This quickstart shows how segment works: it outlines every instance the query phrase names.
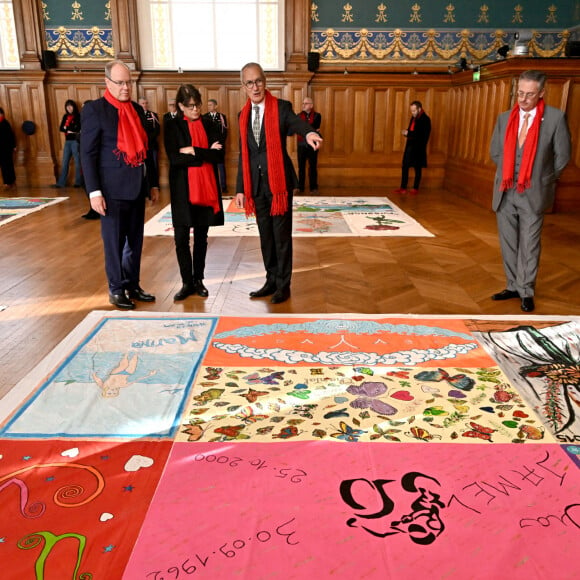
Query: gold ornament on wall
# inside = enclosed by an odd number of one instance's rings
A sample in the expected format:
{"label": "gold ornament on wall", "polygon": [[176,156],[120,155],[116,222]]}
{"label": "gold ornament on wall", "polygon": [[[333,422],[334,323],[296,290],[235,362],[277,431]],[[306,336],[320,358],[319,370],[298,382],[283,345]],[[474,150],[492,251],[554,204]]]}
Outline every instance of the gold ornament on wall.
{"label": "gold ornament on wall", "polygon": [[522,14],[523,10],[523,6],[522,6],[518,4],[514,8],[514,14],[512,18],[512,23],[523,23],[523,19]]}
{"label": "gold ornament on wall", "polygon": [[353,16],[351,13],[353,7],[348,2],[347,4],[343,6],[344,11],[345,11],[342,16],[342,22],[352,22],[354,21]]}
{"label": "gold ornament on wall", "polygon": [[379,23],[382,22],[387,22],[388,18],[386,13],[387,7],[385,4],[381,3],[381,4],[377,6],[378,14],[376,14],[375,22]]}
{"label": "gold ornament on wall", "polygon": [[73,9],[72,15],[71,16],[71,20],[84,20],[82,11],[80,11],[81,5],[80,3],[75,1],[76,2],[73,2],[71,6]]}
{"label": "gold ornament on wall", "polygon": [[106,10],[104,20],[106,21],[110,21],[111,19],[111,2],[109,1],[105,4],[105,8]]}
{"label": "gold ornament on wall", "polygon": [[319,22],[319,16],[317,11],[318,9],[318,5],[313,2],[311,4],[311,21],[315,22]]}
{"label": "gold ornament on wall", "polygon": [[454,23],[455,21],[454,11],[455,9],[454,5],[450,3],[450,4],[445,7],[445,8],[447,12],[443,19],[443,22],[448,23]]}
{"label": "gold ornament on wall", "polygon": [[416,3],[411,7],[412,13],[410,16],[409,23],[416,22],[418,23],[422,21],[422,16],[421,18],[420,12],[421,6],[417,3]]}
{"label": "gold ornament on wall", "polygon": [[488,15],[489,7],[485,4],[480,7],[480,12],[479,16],[477,20],[478,23],[489,23],[489,17]]}
{"label": "gold ornament on wall", "polygon": [[552,4],[548,9],[548,14],[545,21],[547,23],[557,23],[557,15],[556,17],[557,8],[556,6]]}
{"label": "gold ornament on wall", "polygon": [[41,2],[41,5],[43,17],[44,20],[49,21],[50,19],[49,13],[48,13],[47,9],[47,5],[45,2]]}

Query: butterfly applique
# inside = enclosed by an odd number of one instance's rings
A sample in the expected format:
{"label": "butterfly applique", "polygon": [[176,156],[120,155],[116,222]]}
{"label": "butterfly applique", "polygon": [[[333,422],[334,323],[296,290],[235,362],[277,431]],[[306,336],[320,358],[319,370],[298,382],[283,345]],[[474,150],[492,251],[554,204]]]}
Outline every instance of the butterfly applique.
{"label": "butterfly applique", "polygon": [[256,384],[277,385],[279,381],[283,380],[284,371],[277,371],[279,372],[274,372],[264,377],[260,377],[259,373],[255,372],[242,378],[251,384]]}
{"label": "butterfly applique", "polygon": [[249,403],[253,403],[257,400],[259,396],[265,396],[269,394],[267,391],[258,391],[250,388],[247,393],[242,394],[241,396],[245,398]]}
{"label": "butterfly applique", "polygon": [[341,421],[339,425],[340,431],[335,433],[331,433],[331,437],[350,442],[357,442],[359,437],[365,434],[367,431],[360,429],[356,429],[346,424],[345,422]]}
{"label": "butterfly applique", "polygon": [[210,367],[206,367],[207,376],[206,374],[204,377],[205,379],[210,380],[218,380],[220,377],[220,375],[223,370],[222,368]]}
{"label": "butterfly applique", "polygon": [[445,381],[454,387],[466,391],[471,390],[475,384],[474,380],[463,373],[451,376],[443,369],[440,368],[434,371],[422,371],[415,375],[414,378],[421,381],[434,382]]}
{"label": "butterfly applique", "polygon": [[375,375],[374,374],[374,371],[371,369],[367,367],[354,367],[354,369],[353,370],[358,373],[365,374],[371,376]]}
{"label": "butterfly applique", "polygon": [[289,426],[281,429],[281,431],[277,434],[273,434],[272,437],[273,438],[289,439],[289,438],[297,436],[299,432],[296,426]]}
{"label": "butterfly applique", "polygon": [[224,435],[229,439],[249,438],[249,436],[241,433],[241,432],[245,427],[244,423],[237,425],[233,425],[221,427],[214,429],[214,433],[215,432],[219,434]]}
{"label": "butterfly applique", "polygon": [[472,429],[462,433],[463,437],[477,438],[492,442],[491,437],[496,430],[491,428],[485,427],[473,421],[470,421],[469,426]]}
{"label": "butterfly applique", "polygon": [[358,385],[351,385],[345,390],[352,395],[357,395],[356,399],[350,403],[351,408],[364,409],[370,408],[377,413],[381,415],[393,415],[397,413],[397,409],[391,405],[377,398],[375,398],[387,392],[387,387],[382,382],[365,382]]}
{"label": "butterfly applique", "polygon": [[254,414],[254,410],[250,405],[241,409],[240,413],[236,414],[234,418],[242,420],[245,424],[251,424],[261,420],[267,419],[270,416],[263,414]]}

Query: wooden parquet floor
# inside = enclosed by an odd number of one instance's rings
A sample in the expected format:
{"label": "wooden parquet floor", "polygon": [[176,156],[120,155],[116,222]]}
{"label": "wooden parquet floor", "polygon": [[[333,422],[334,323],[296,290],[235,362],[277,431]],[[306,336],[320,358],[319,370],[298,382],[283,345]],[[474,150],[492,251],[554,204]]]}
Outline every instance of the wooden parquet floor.
{"label": "wooden parquet floor", "polygon": [[[139,310],[244,315],[254,316],[272,313],[458,314],[521,315],[519,301],[493,302],[489,296],[505,287],[494,213],[442,190],[426,190],[414,197],[391,194],[383,189],[373,191],[321,190],[321,195],[385,195],[434,234],[435,238],[295,238],[294,243],[294,269],[291,300],[279,305],[271,305],[268,299],[250,300],[247,293],[263,285],[264,272],[257,238],[210,238],[205,281],[211,295],[206,299],[191,297],[183,302],[173,302],[173,295],[181,286],[171,237],[145,238],[141,286],[158,297],[154,304],[138,304]],[[110,309],[103,263],[99,221],[87,221],[80,218],[87,208],[87,201],[80,189],[58,189],[58,196],[69,196],[69,200],[0,227],[1,254],[0,305],[5,307],[0,313],[0,396],[4,395],[49,352],[92,310]],[[546,216],[535,315],[580,315],[580,214]],[[54,190],[18,189],[6,196],[53,196]],[[169,200],[166,188],[158,205],[146,209],[150,218]]]}

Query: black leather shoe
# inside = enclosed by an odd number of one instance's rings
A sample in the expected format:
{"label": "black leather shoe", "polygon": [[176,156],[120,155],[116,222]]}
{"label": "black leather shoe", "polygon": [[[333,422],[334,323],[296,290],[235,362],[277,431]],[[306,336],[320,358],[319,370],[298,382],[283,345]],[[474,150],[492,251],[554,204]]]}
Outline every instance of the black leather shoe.
{"label": "black leather shoe", "polygon": [[491,299],[497,301],[501,301],[510,299],[519,298],[520,297],[518,292],[511,290],[505,289],[500,292],[492,295]]}
{"label": "black leather shoe", "polygon": [[155,296],[148,293],[144,291],[141,287],[137,287],[136,289],[126,290],[127,297],[131,299],[140,301],[145,302],[151,302],[155,301]]}
{"label": "black leather shoe", "polygon": [[530,312],[534,311],[535,307],[534,298],[532,297],[526,297],[522,298],[521,306],[521,310],[525,312]]}
{"label": "black leather shoe", "polygon": [[202,280],[195,280],[194,283],[194,292],[198,294],[201,297],[208,297],[209,293],[207,289],[204,285]]}
{"label": "black leather shoe", "polygon": [[80,216],[84,219],[89,220],[95,220],[100,218],[100,214],[91,208],[87,213]]}
{"label": "black leather shoe", "polygon": [[263,287],[256,291],[249,292],[249,296],[253,298],[257,298],[269,296],[276,292],[276,287],[270,283],[266,282]]}
{"label": "black leather shoe", "polygon": [[179,301],[183,300],[192,295],[196,292],[194,285],[190,283],[184,283],[181,288],[174,296],[174,300]]}
{"label": "black leather shoe", "polygon": [[286,289],[277,290],[273,295],[270,301],[273,304],[275,304],[284,302],[289,299],[290,295],[290,289],[288,288],[284,288]]}
{"label": "black leather shoe", "polygon": [[113,305],[120,309],[128,310],[135,309],[135,304],[123,293],[119,294],[109,294],[109,302]]}

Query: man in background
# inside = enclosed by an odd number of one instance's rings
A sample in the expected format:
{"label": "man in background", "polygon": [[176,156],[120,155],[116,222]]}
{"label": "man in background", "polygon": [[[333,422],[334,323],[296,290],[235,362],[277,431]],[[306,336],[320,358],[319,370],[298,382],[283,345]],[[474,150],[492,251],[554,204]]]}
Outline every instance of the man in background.
{"label": "man in background", "polygon": [[430,137],[431,129],[431,120],[423,110],[421,101],[413,101],[410,106],[411,117],[408,128],[402,131],[402,135],[406,138],[406,143],[402,163],[402,174],[400,187],[392,193],[402,194],[407,193],[407,187],[409,176],[409,168],[414,168],[414,181],[413,188],[408,191],[408,193],[417,195],[422,176],[422,169],[427,167],[427,145]]}
{"label": "man in background", "polygon": [[153,202],[157,201],[159,193],[157,181],[149,182],[151,176],[156,180],[157,173],[149,169],[150,163],[147,158],[148,140],[143,109],[136,103],[131,101],[132,84],[130,71],[126,64],[118,59],[105,65],[105,78],[106,90],[103,97],[86,103],[82,110],[81,162],[86,186],[92,209],[100,215],[100,219],[110,303],[121,309],[135,309],[133,299],[148,302],[154,301],[156,297],[145,292],[139,285],[145,214],[145,199],[149,194]]}
{"label": "man in background", "polygon": [[222,193],[227,193],[227,187],[225,163],[226,142],[228,131],[227,119],[225,115],[218,111],[218,103],[216,99],[208,99],[207,104],[208,112],[202,116],[209,120],[210,120],[216,131],[217,136],[222,148],[224,162],[219,163],[217,164],[220,186]]}
{"label": "man in background", "polygon": [[544,212],[554,203],[556,182],[570,158],[571,148],[570,134],[564,113],[558,109],[545,104],[544,99],[546,75],[540,71],[528,70],[521,74],[518,81],[517,100],[513,108],[498,117],[491,140],[490,155],[497,167],[495,177],[492,207],[496,213],[500,243],[507,284],[505,289],[493,295],[491,300],[521,299],[521,311],[532,312],[535,308],[534,295],[540,255]]}
{"label": "man in background", "polygon": [[[299,190],[301,193],[305,191],[306,171],[306,165],[308,164],[309,171],[308,172],[310,193],[314,195],[318,194],[318,176],[317,167],[318,151],[309,146],[302,135],[297,135],[297,152],[299,175]],[[314,111],[314,106],[312,98],[304,97],[302,105],[303,109],[299,115],[306,122],[318,133],[321,125],[321,114]]]}

